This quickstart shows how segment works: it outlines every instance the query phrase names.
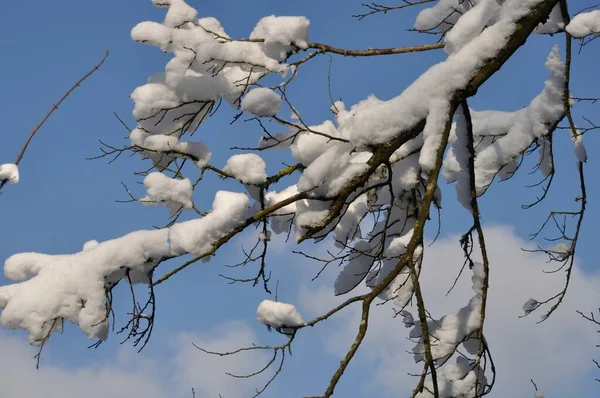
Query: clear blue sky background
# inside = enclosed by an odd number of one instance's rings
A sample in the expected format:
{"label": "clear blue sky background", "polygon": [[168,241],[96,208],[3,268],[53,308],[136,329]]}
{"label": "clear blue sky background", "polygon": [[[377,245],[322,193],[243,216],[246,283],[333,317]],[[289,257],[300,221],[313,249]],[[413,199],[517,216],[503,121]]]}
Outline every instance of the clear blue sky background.
{"label": "clear blue sky background", "polygon": [[[4,52],[4,62],[0,63],[1,125],[0,163],[12,162],[31,129],[65,90],[109,49],[111,54],[101,70],[82,85],[47,122],[31,145],[21,165],[21,183],[4,187],[0,200],[0,261],[17,252],[69,253],[79,251],[85,241],[95,239],[101,241],[166,222],[166,210],[133,204],[117,204],[114,199],[126,199],[121,180],[141,192],[132,173],[146,167],[137,157],[121,159],[109,166],[106,161],[85,161],[99,152],[98,139],[117,145],[123,143],[126,132],[111,113],[116,111],[132,126],[130,92],[151,74],[162,71],[168,58],[157,49],[136,44],[129,39],[129,29],[142,20],[162,20],[163,10],[154,8],[149,0],[87,2],[67,0],[61,2],[15,1],[4,3],[0,26],[0,47]],[[290,2],[270,0],[226,0],[209,2],[189,0],[202,16],[216,16],[232,37],[246,37],[260,17],[267,15],[306,15],[311,21],[311,40],[348,48],[387,47],[425,43],[434,38],[405,31],[413,22],[416,9],[375,16],[360,22],[350,17],[361,10],[360,1],[339,0]],[[228,319],[253,319],[256,305],[265,293],[246,286],[229,287],[218,275],[224,263],[232,263],[237,258],[232,245],[227,254],[206,264],[199,264],[159,289],[159,318],[148,356],[165,353],[165,342],[173,332],[183,330],[205,330]],[[572,146],[566,132],[558,132],[556,148],[557,179],[550,199],[532,210],[522,211],[519,205],[533,201],[540,190],[523,188],[540,178],[527,173],[532,163],[525,165],[515,178],[491,189],[482,202],[484,221],[489,224],[511,224],[521,238],[534,231],[550,209],[571,209],[578,187]],[[420,54],[364,59],[334,58],[332,70],[332,94],[350,105],[372,93],[384,100],[396,95],[433,63],[443,58],[441,51]],[[483,87],[470,105],[477,109],[515,110],[526,105],[540,91],[547,73],[543,62],[555,42],[563,48],[563,37],[534,37],[502,70]],[[330,117],[327,84],[328,57],[322,56],[304,68],[289,92],[306,121],[316,124]],[[226,149],[237,144],[255,144],[261,132],[256,124],[242,122],[229,125],[234,112],[225,106],[201,128],[202,137],[214,151],[213,164],[222,166],[231,153]],[[595,132],[586,135],[589,208],[577,253],[584,270],[598,270],[596,250],[599,186],[597,182],[599,140]],[[63,337],[55,336],[49,346],[54,358],[73,369],[102,359],[111,360],[119,346],[115,338],[97,350],[87,350],[88,340],[72,326]],[[600,54],[595,42],[574,57],[573,93],[580,96],[600,96],[600,84],[597,77]],[[319,366],[302,369],[302,351],[289,367],[304,374],[286,378],[288,392],[310,380],[314,393],[320,392],[336,363],[336,358],[325,356]],[[453,187],[448,187],[444,204],[442,235],[461,233],[469,226],[465,211],[455,203]],[[599,105],[581,105],[576,112],[600,123]],[[196,199],[205,209],[211,204],[216,181]],[[340,396],[354,396],[354,380],[341,385]],[[579,8],[592,4],[591,0],[570,2]],[[597,307],[598,296],[590,298],[590,309]],[[125,296],[118,309],[127,312]],[[264,329],[256,327],[260,336],[264,336]]]}

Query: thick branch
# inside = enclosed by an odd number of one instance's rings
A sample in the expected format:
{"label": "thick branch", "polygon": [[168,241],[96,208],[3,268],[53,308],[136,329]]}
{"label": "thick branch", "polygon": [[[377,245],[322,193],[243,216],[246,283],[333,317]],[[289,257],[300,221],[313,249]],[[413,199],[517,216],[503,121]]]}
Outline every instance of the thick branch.
{"label": "thick branch", "polygon": [[360,57],[372,56],[389,55],[410,53],[427,51],[431,50],[444,48],[445,44],[444,42],[413,46],[379,49],[371,48],[364,50],[356,50],[339,48],[319,43],[308,43],[308,48],[317,49],[323,52],[331,53],[345,56]]}
{"label": "thick branch", "polygon": [[484,336],[483,331],[486,313],[487,300],[489,284],[489,261],[484,234],[480,219],[480,213],[476,187],[475,172],[475,153],[473,127],[472,120],[467,100],[464,100],[461,105],[466,125],[468,153],[469,151],[468,167],[470,191],[470,203],[473,220],[473,228],[477,231],[479,246],[481,251],[484,274],[483,283],[481,287],[481,318],[479,326],[479,342],[476,366],[477,371],[476,386],[479,381],[480,377],[479,373],[480,369],[480,364],[484,348]]}
{"label": "thick branch", "polygon": [[[496,55],[488,60],[477,70],[469,83],[461,90],[457,90],[451,98],[450,107],[455,109],[463,100],[476,94],[478,88],[500,69],[509,58],[526,42],[528,37],[538,25],[546,20],[553,7],[557,4],[559,0],[545,0],[540,3],[516,23],[514,31],[508,38],[506,45],[498,51]],[[398,132],[395,138],[385,143],[377,145],[372,148],[373,156],[368,162],[369,168],[364,172],[354,178],[341,189],[337,197],[333,202],[326,217],[318,225],[303,226],[307,231],[300,241],[310,238],[322,230],[340,215],[348,198],[359,187],[363,186],[378,167],[386,162],[393,153],[404,144],[421,133],[425,125],[425,119],[421,119],[409,129]]]}

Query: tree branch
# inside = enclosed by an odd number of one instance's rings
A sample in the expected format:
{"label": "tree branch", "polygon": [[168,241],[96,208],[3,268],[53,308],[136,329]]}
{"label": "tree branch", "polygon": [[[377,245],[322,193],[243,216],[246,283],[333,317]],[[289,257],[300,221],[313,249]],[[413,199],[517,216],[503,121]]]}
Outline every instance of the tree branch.
{"label": "tree branch", "polygon": [[[44,124],[53,113],[68,96],[84,81],[91,75],[101,67],[110,52],[106,51],[103,56],[101,60],[89,71],[72,85],[63,95],[48,111],[38,124],[33,129],[30,133],[25,142],[14,163],[16,165],[18,165],[22,159],[31,141],[38,131]],[[6,184],[7,180],[2,180],[0,183],[0,189]]]}

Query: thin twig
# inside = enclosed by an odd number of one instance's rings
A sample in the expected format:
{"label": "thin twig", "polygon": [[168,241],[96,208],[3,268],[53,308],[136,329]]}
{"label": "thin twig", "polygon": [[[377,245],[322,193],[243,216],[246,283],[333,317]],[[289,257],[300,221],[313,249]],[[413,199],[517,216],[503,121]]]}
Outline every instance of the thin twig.
{"label": "thin twig", "polygon": [[[18,165],[22,159],[30,143],[35,135],[48,119],[61,104],[80,84],[101,67],[110,52],[106,51],[103,56],[99,63],[98,63],[89,71],[71,86],[63,95],[48,111],[38,124],[33,129],[30,133],[23,146],[14,163],[16,165]],[[7,180],[2,180],[0,183],[0,189],[6,184]]]}

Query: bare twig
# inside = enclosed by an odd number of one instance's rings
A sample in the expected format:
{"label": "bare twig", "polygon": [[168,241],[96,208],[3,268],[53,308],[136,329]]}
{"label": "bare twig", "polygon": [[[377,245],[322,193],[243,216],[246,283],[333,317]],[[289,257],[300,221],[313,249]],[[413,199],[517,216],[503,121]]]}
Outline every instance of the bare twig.
{"label": "bare twig", "polygon": [[[89,71],[72,85],[63,95],[48,111],[38,124],[36,125],[30,133],[25,142],[14,163],[16,165],[18,165],[22,159],[30,143],[35,135],[48,119],[67,97],[85,80],[96,71],[100,68],[108,56],[108,51],[106,51],[103,56],[101,60]],[[7,180],[2,180],[0,183],[0,189],[6,184]]]}
{"label": "bare twig", "polygon": [[375,3],[371,3],[369,4],[365,3],[361,4],[369,10],[365,13],[353,15],[354,18],[361,20],[369,16],[380,13],[386,14],[391,11],[398,10],[412,6],[424,4],[432,2],[436,0],[424,0],[414,1],[402,0],[403,4],[396,6],[387,6]]}

